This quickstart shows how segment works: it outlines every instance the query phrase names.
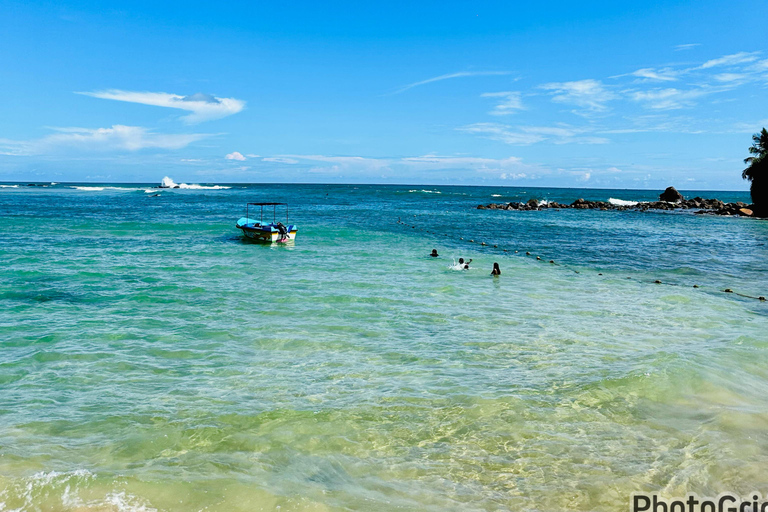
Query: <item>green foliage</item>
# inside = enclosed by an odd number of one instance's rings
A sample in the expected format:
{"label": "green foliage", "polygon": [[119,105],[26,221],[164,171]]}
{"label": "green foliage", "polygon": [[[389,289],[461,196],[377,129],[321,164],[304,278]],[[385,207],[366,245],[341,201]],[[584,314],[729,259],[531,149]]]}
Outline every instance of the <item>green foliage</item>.
{"label": "green foliage", "polygon": [[750,189],[752,200],[756,207],[760,210],[761,214],[768,212],[768,132],[764,127],[760,132],[753,135],[753,144],[748,150],[752,156],[745,158],[744,162],[749,165],[742,173],[742,178],[750,181]]}

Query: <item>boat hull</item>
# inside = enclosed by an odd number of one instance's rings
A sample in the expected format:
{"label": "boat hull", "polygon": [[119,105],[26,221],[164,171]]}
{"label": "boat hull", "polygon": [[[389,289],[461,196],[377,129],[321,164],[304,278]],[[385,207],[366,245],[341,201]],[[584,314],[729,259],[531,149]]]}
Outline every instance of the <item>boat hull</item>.
{"label": "boat hull", "polygon": [[[254,241],[270,243],[285,242],[296,239],[297,227],[294,225],[283,226],[272,223],[268,224],[264,224],[259,221],[243,217],[236,223],[236,227],[242,231],[244,236],[249,239]],[[288,231],[284,233],[280,233],[280,228]]]}
{"label": "boat hull", "polygon": [[283,242],[296,239],[296,230],[289,231],[286,235],[282,235],[278,232],[270,232],[257,229],[249,229],[246,227],[239,227],[246,238],[256,241],[272,243],[273,242]]}

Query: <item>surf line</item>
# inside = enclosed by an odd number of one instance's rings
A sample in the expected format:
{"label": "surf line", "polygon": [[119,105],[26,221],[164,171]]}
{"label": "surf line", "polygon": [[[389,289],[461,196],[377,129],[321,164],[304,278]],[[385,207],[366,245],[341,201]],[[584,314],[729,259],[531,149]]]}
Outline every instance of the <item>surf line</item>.
{"label": "surf line", "polygon": [[[726,288],[721,292],[730,293],[746,298],[757,300],[764,302],[768,301],[765,296],[754,296],[735,292],[730,288]],[[466,240],[462,237],[458,237],[460,241],[476,244],[479,244],[483,247],[487,247],[491,248],[486,242],[482,241],[475,241],[474,239]],[[559,266],[580,275],[582,273],[565,265],[557,263],[553,260],[549,260],[550,265]],[[673,286],[682,287],[687,285],[676,283],[664,283],[658,279],[653,281],[653,284],[664,284],[668,286]],[[427,234],[441,235],[448,237],[448,233],[439,233],[435,231],[424,230]],[[503,252],[509,252],[510,250],[506,248],[501,248],[495,243],[492,248],[499,249]],[[397,224],[402,224],[408,227],[409,225],[398,217]],[[532,256],[531,251],[526,251],[524,256]],[[536,256],[536,261],[544,261],[540,256]],[[694,284],[692,288],[702,288],[698,285]],[[411,229],[416,229],[416,225],[410,225]],[[519,250],[514,250],[514,254],[519,254]],[[604,274],[598,272],[599,277]],[[627,277],[627,279],[632,279],[632,277]]]}

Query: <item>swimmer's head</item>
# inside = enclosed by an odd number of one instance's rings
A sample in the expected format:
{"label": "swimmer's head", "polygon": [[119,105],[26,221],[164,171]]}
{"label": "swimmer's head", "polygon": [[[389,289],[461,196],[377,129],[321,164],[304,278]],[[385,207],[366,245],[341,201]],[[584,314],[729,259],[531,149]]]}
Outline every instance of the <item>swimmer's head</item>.
{"label": "swimmer's head", "polygon": [[464,263],[464,259],[463,258],[459,258],[459,264],[463,264]]}
{"label": "swimmer's head", "polygon": [[430,255],[430,256],[435,257],[439,256],[438,255],[438,253],[436,249],[433,249]]}

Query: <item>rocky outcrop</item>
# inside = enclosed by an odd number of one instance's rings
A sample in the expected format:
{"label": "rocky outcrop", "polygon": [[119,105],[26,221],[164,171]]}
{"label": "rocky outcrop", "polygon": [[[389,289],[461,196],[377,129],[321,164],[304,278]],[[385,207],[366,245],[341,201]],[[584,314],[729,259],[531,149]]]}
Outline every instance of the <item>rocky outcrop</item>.
{"label": "rocky outcrop", "polygon": [[677,191],[674,187],[669,187],[659,196],[659,200],[662,201],[674,203],[678,203],[684,201],[684,196]]}
{"label": "rocky outcrop", "polygon": [[634,205],[615,205],[611,203],[602,201],[591,201],[580,198],[569,204],[563,204],[555,202],[540,202],[532,198],[526,202],[494,203],[478,206],[477,209],[528,211],[532,210],[563,209],[583,209],[624,211],[631,210],[635,211],[662,210],[670,211],[675,210],[694,210],[698,214],[749,216],[756,216],[754,212],[754,205],[748,205],[742,202],[726,203],[717,199],[704,199],[699,196],[692,199],[675,202],[663,201],[651,202],[641,202]]}

